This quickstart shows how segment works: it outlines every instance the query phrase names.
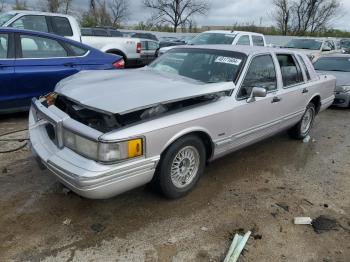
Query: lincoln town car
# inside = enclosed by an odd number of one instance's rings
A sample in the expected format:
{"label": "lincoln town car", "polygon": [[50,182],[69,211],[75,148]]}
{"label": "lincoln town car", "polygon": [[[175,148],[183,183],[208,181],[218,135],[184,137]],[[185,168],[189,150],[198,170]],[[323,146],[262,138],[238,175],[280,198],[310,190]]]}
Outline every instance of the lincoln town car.
{"label": "lincoln town car", "polygon": [[203,173],[207,164],[218,158],[287,129],[291,138],[302,139],[308,136],[317,115],[333,103],[336,81],[333,76],[317,74],[307,56],[298,51],[260,47],[216,45],[212,46],[184,46],[172,49],[145,68],[134,70],[80,72],[59,82],[54,92],[33,100],[29,118],[29,129],[32,151],[42,166],[48,168],[61,183],[83,197],[95,199],[106,199],[146,184],[150,184],[169,199],[182,197],[193,189]]}

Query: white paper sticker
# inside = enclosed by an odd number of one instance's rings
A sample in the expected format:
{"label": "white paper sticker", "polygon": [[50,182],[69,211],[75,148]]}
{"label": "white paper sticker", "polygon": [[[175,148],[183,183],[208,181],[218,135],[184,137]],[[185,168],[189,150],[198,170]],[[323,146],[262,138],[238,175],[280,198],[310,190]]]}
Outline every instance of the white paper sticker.
{"label": "white paper sticker", "polygon": [[235,65],[239,66],[242,61],[243,60],[239,59],[230,57],[218,56],[215,61],[215,63],[223,63]]}

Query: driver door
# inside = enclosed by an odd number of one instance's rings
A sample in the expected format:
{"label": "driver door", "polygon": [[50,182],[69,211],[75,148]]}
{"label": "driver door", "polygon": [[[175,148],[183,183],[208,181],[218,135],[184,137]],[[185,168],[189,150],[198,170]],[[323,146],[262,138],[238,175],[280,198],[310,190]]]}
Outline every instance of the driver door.
{"label": "driver door", "polygon": [[[271,54],[266,54],[253,57],[245,76],[236,94],[237,101],[232,115],[233,129],[232,143],[234,148],[240,147],[271,135],[279,131],[281,127],[281,122],[283,118],[283,114],[281,111],[281,103],[284,103],[279,97],[278,83],[279,83],[276,67],[276,62]],[[256,97],[254,101],[250,103],[248,99],[250,96],[254,87],[261,87],[266,89],[267,93],[266,97]]]}

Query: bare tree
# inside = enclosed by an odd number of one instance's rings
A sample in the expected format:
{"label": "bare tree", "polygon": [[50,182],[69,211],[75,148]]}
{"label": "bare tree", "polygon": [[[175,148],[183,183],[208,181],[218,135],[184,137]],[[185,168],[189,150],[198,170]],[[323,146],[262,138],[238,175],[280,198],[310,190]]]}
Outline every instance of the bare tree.
{"label": "bare tree", "polygon": [[12,7],[13,10],[27,10],[28,8],[26,0],[16,0],[14,5]]}
{"label": "bare tree", "polygon": [[110,4],[109,3],[110,14],[111,12],[112,25],[115,26],[119,25],[122,22],[128,18],[129,14],[129,6],[127,1],[125,0],[112,0]]}
{"label": "bare tree", "polygon": [[72,4],[73,0],[63,0],[63,12],[66,14],[70,13],[72,9]]}
{"label": "bare tree", "polygon": [[61,8],[62,1],[60,0],[42,0],[41,3],[42,11],[45,11],[55,13],[59,12],[60,6]]}
{"label": "bare tree", "polygon": [[0,13],[4,11],[5,9],[5,0],[0,0]]}
{"label": "bare tree", "polygon": [[273,0],[273,3],[275,7],[275,11],[273,14],[273,18],[275,19],[278,28],[283,35],[287,35],[288,33],[291,19],[290,2],[291,1],[285,0]]}
{"label": "bare tree", "polygon": [[313,33],[318,32],[327,28],[330,26],[331,22],[341,14],[341,4],[340,0],[274,0],[273,2],[275,9],[274,17],[278,27],[282,33],[288,32],[288,30],[292,33],[302,35],[308,33]]}
{"label": "bare tree", "polygon": [[144,6],[152,9],[156,11],[156,18],[159,22],[163,23],[167,23],[173,26],[174,32],[176,32],[179,26],[186,24],[194,15],[205,15],[209,9],[209,5],[206,0],[144,0]]}

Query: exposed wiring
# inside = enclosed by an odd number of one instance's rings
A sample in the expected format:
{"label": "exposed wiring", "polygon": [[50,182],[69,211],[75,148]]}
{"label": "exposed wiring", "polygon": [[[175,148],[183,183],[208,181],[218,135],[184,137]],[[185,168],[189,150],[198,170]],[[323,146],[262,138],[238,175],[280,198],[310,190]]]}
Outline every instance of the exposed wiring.
{"label": "exposed wiring", "polygon": [[0,135],[0,142],[18,142],[20,143],[25,142],[24,144],[12,149],[1,151],[0,150],[0,154],[10,153],[15,152],[22,149],[26,147],[28,143],[27,141],[30,139],[26,138],[20,138],[6,139],[2,139],[1,137],[26,131],[29,129],[25,128],[27,129],[17,130],[6,133]]}

